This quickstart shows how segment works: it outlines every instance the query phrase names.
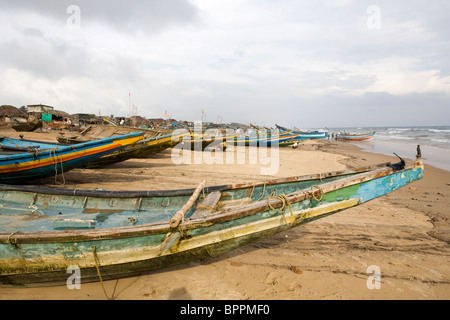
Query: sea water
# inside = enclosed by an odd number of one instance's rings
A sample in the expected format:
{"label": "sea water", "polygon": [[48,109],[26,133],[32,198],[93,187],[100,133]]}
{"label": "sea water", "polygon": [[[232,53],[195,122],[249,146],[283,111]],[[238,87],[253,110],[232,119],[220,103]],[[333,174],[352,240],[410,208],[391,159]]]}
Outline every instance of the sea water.
{"label": "sea water", "polygon": [[381,127],[335,128],[328,130],[335,133],[339,132],[358,133],[376,131],[374,138],[367,140],[350,142],[360,147],[366,151],[390,155],[396,154],[403,158],[410,159],[415,159],[417,146],[420,145],[422,156],[424,163],[443,169],[450,171],[450,126],[407,127],[397,127]]}

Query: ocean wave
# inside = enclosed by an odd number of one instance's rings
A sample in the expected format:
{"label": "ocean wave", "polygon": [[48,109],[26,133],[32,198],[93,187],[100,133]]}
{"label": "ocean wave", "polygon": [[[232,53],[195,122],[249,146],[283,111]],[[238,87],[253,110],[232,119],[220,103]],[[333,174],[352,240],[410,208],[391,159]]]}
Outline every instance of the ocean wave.
{"label": "ocean wave", "polygon": [[403,133],[406,131],[402,130],[389,130],[388,133],[391,134],[396,134]]}
{"label": "ocean wave", "polygon": [[404,136],[386,135],[380,134],[376,137],[381,138],[384,140],[388,140],[392,139],[399,140],[414,140],[417,138],[408,136]]}
{"label": "ocean wave", "polygon": [[391,131],[389,130],[398,131],[406,131],[413,130],[413,128],[389,128],[386,130]]}
{"label": "ocean wave", "polygon": [[438,143],[450,144],[450,140],[446,139],[432,138],[431,137],[430,141]]}

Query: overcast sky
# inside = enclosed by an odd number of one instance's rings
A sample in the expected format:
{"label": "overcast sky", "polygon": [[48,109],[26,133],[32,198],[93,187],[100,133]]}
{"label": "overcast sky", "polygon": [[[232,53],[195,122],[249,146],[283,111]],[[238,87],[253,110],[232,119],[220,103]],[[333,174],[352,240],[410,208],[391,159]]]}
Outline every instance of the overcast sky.
{"label": "overcast sky", "polygon": [[43,103],[70,113],[93,113],[99,115],[130,116],[130,101],[137,109],[137,115],[149,118],[163,118],[166,110],[174,119],[198,121],[204,109],[206,121],[253,123],[268,126],[281,125],[300,128],[355,126],[450,125],[450,26],[450,0],[407,1],[349,0],[320,1],[280,0],[132,0],[128,1],[46,0],[0,0],[0,104],[23,105]]}

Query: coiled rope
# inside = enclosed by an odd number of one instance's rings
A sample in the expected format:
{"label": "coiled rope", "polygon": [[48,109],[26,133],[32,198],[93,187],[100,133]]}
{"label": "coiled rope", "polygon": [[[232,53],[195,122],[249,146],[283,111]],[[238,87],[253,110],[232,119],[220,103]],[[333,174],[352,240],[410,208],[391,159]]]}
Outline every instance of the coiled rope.
{"label": "coiled rope", "polygon": [[[282,212],[284,221],[286,225],[290,225],[289,224],[286,219],[286,208],[289,208],[291,217],[294,216],[293,209],[291,204],[289,200],[285,194],[277,195],[275,195],[275,189],[270,196],[269,194],[269,196],[265,199],[267,199],[269,208],[277,212]],[[281,207],[279,208],[275,208],[275,207],[271,205],[271,199],[275,199],[273,198],[280,200],[281,202]]]}

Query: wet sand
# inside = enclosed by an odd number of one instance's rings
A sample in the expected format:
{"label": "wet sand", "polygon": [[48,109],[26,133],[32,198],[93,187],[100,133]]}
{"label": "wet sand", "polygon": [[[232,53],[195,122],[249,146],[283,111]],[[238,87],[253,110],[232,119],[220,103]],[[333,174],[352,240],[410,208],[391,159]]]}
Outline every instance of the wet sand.
{"label": "wet sand", "polygon": [[[288,300],[311,299],[426,299],[450,299],[450,172],[425,165],[425,178],[386,196],[257,242],[217,257],[148,273],[139,277],[105,282],[105,293],[100,283],[83,284],[80,290],[70,290],[66,287],[28,288],[0,288],[0,299],[104,299],[112,297],[119,300],[137,299],[160,300]],[[40,180],[39,184],[56,187],[62,182],[66,188],[124,190],[173,189],[195,187],[204,179],[211,185],[267,180],[276,177],[283,177],[338,170],[398,160],[394,157],[365,152],[350,143],[321,140],[306,141],[298,149],[279,148],[279,171],[273,176],[261,174],[261,165],[239,164],[194,164],[174,165],[170,149],[145,159],[133,159],[101,169],[77,169],[56,177]],[[57,132],[25,134],[25,138],[54,141]],[[373,270],[379,270],[381,277],[380,288],[369,289]],[[2,132],[3,135],[18,137],[17,132]]]}

